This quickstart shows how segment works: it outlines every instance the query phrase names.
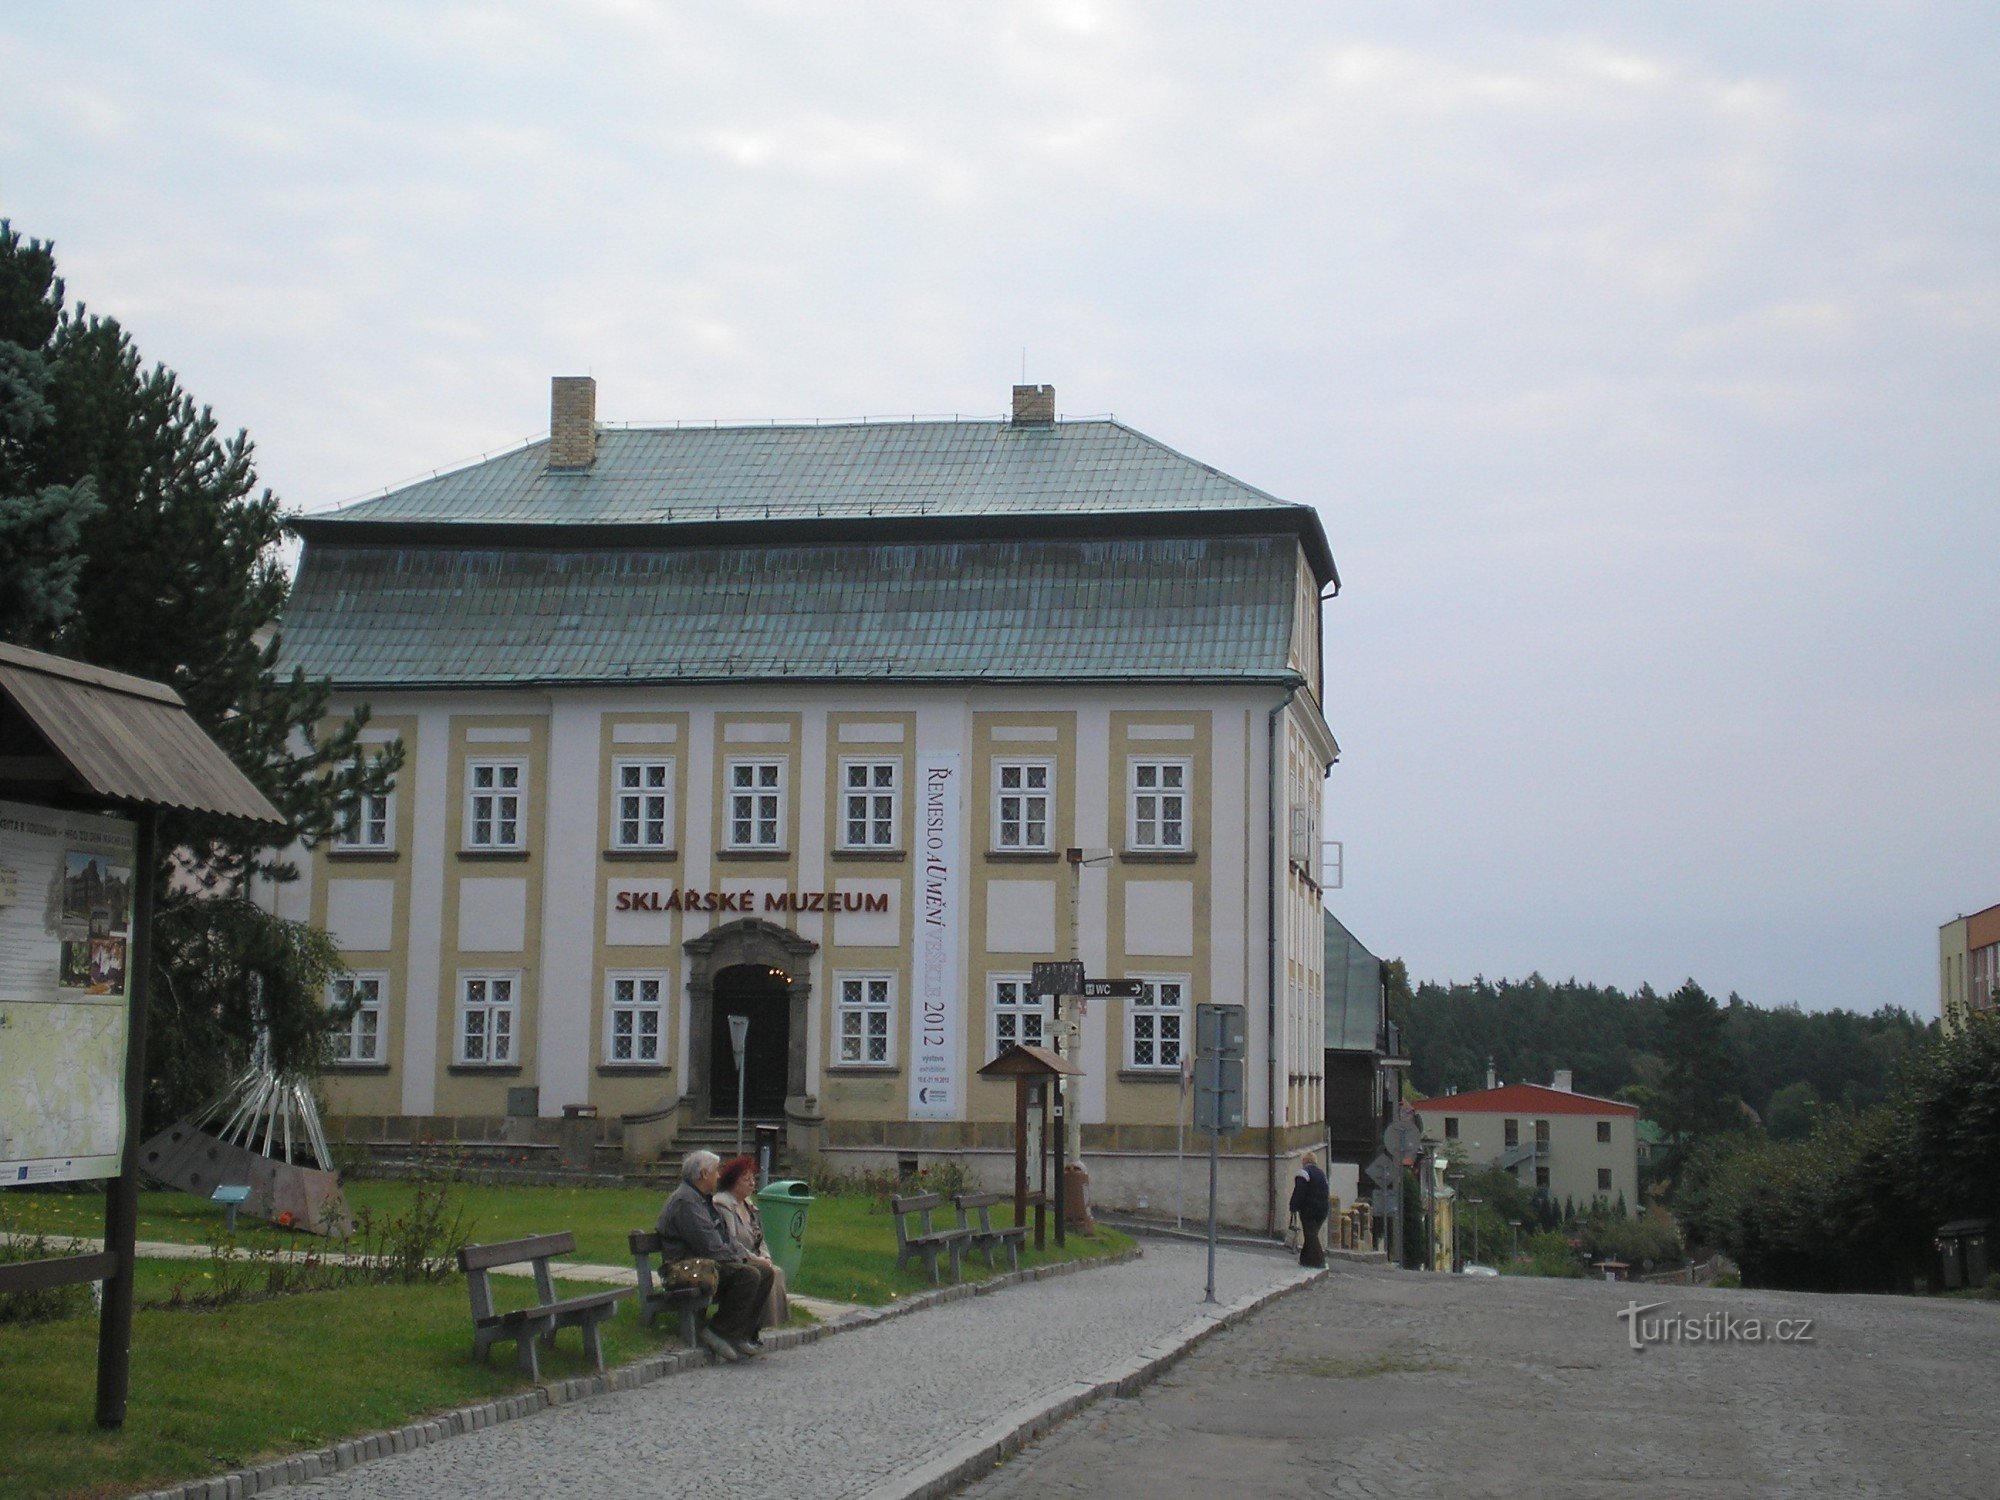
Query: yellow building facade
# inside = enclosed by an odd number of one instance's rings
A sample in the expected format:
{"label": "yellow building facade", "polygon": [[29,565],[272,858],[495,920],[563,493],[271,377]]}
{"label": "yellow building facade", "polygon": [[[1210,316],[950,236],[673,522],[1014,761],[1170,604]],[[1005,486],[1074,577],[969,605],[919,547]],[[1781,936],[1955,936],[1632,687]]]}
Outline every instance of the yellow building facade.
{"label": "yellow building facade", "polygon": [[[997,1184],[1011,1168],[1013,1092],[976,1071],[1011,1041],[1059,1046],[1085,1069],[1073,1098],[1097,1201],[1171,1212],[1197,1003],[1242,1003],[1251,1015],[1249,1131],[1229,1143],[1224,1208],[1236,1222],[1266,1222],[1299,1154],[1323,1134],[1320,794],[1337,749],[1321,708],[1320,609],[1337,578],[1315,513],[1231,480],[1115,423],[1057,423],[1048,388],[1023,388],[1009,421],[787,429],[600,429],[593,390],[558,382],[551,441],[303,524],[305,544],[284,642],[290,660],[335,684],[331,714],[369,706],[368,745],[402,744],[406,762],[391,796],[357,809],[277,900],[332,932],[353,972],[330,997],[356,1007],[324,1089],[335,1126],[356,1140],[497,1139],[593,1108],[604,1139],[637,1160],[673,1152],[739,1107],[729,1016],[748,1019],[740,1104],[747,1118],[782,1124],[791,1147],[859,1167],[952,1157]],[[1138,996],[1056,1006],[1030,982],[1035,962],[1075,958],[1094,976],[1139,981]]]}

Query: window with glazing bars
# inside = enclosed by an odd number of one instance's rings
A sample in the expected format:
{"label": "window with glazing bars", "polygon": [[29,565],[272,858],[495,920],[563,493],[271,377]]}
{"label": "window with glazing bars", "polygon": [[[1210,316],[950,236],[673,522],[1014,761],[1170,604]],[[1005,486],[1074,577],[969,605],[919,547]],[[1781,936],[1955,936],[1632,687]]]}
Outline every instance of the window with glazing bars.
{"label": "window with glazing bars", "polygon": [[1188,763],[1177,760],[1143,760],[1131,762],[1130,815],[1131,847],[1137,851],[1179,851],[1188,848],[1186,809]]}
{"label": "window with glazing bars", "polygon": [[782,848],[784,763],[778,760],[732,761],[728,767],[729,805],[728,845],[737,848]]}
{"label": "window with glazing bars", "polygon": [[893,977],[885,974],[856,974],[840,976],[837,997],[838,1061],[845,1064],[892,1064]]}
{"label": "window with glazing bars", "polygon": [[995,978],[992,984],[992,1051],[996,1054],[1007,1045],[1046,1046],[1049,1039],[1049,1017],[1046,997],[1031,994],[1031,981],[1025,977]]}
{"label": "window with glazing bars", "polygon": [[514,975],[494,974],[470,974],[461,976],[459,1046],[458,1060],[462,1063],[500,1065],[514,1062],[516,983]]}
{"label": "window with glazing bars", "polygon": [[521,763],[509,761],[473,761],[468,764],[468,845],[473,848],[512,849],[523,845],[522,812],[523,767]]}
{"label": "window with glazing bars", "polygon": [[661,1061],[662,998],[665,987],[663,976],[656,974],[625,973],[608,976],[606,1062],[613,1064],[652,1065]]}
{"label": "window with glazing bars", "polygon": [[842,845],[852,848],[895,848],[897,840],[898,762],[893,760],[876,761],[847,761],[842,763]]}
{"label": "window with glazing bars", "polygon": [[1172,1070],[1181,1067],[1186,1011],[1186,980],[1178,978],[1144,979],[1141,996],[1128,1002],[1128,1065],[1135,1070],[1154,1069]]}
{"label": "window with glazing bars", "polygon": [[373,974],[354,974],[333,981],[328,990],[328,1003],[332,1009],[355,1005],[352,1015],[331,1035],[332,1057],[336,1063],[375,1063],[381,1061],[381,1037],[384,976]]}
{"label": "window with glazing bars", "polygon": [[672,824],[673,761],[664,759],[619,761],[615,767],[616,813],[614,824],[614,846],[625,849],[665,849],[670,847]]}
{"label": "window with glazing bars", "polygon": [[1003,760],[995,763],[995,821],[998,849],[1040,851],[1049,849],[1049,816],[1052,770],[1048,762]]}

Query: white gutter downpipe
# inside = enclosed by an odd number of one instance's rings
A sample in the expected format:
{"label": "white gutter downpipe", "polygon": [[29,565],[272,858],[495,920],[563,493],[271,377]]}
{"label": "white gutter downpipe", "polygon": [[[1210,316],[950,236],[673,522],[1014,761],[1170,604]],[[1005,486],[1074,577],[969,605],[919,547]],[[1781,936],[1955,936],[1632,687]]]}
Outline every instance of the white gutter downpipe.
{"label": "white gutter downpipe", "polygon": [[1278,1177],[1276,1141],[1276,1059],[1277,999],[1281,982],[1277,922],[1279,792],[1278,721],[1294,700],[1299,689],[1296,683],[1267,717],[1267,737],[1270,760],[1268,798],[1267,857],[1267,924],[1268,976],[1266,1044],[1267,1060],[1267,1234],[1277,1234]]}

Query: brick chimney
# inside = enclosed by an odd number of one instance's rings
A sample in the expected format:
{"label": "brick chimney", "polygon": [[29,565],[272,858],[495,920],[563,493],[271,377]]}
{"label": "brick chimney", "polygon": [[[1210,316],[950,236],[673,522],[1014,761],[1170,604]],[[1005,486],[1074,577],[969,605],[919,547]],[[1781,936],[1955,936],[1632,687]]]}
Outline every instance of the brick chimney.
{"label": "brick chimney", "polygon": [[1569,1069],[1555,1069],[1553,1076],[1552,1088],[1565,1092],[1573,1092],[1573,1071]]}
{"label": "brick chimney", "polygon": [[1036,426],[1053,425],[1055,418],[1055,394],[1053,385],[1014,385],[1013,390],[1012,424],[1016,426]]}
{"label": "brick chimney", "polygon": [[595,379],[589,376],[556,376],[552,381],[550,436],[547,467],[558,470],[580,470],[589,468],[596,456]]}

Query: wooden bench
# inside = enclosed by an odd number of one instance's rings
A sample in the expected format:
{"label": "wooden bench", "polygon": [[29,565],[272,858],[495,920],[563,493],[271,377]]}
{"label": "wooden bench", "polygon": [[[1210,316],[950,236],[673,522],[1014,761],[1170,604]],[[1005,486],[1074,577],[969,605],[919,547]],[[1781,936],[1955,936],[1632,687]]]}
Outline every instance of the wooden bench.
{"label": "wooden bench", "polygon": [[[935,1285],[940,1282],[938,1261],[940,1254],[949,1254],[952,1281],[961,1280],[963,1255],[971,1240],[973,1231],[965,1228],[933,1229],[931,1213],[942,1206],[944,1200],[938,1193],[894,1197],[890,1200],[896,1231],[898,1250],[896,1266],[899,1271],[909,1260],[922,1257]],[[905,1220],[914,1214],[918,1220],[918,1232],[911,1234]]]}
{"label": "wooden bench", "polygon": [[[552,1347],[557,1329],[571,1325],[581,1330],[584,1346],[600,1373],[605,1367],[597,1324],[614,1314],[619,1302],[633,1294],[631,1288],[619,1288],[558,1300],[549,1263],[553,1257],[574,1252],[574,1233],[562,1232],[485,1245],[468,1245],[457,1251],[457,1264],[466,1275],[474,1327],[474,1357],[484,1361],[493,1342],[514,1340],[518,1365],[531,1379],[539,1381],[537,1337]],[[495,1312],[487,1272],[494,1267],[532,1263],[536,1305],[505,1312]]]}
{"label": "wooden bench", "polygon": [[[959,1228],[969,1235],[967,1250],[984,1252],[988,1269],[995,1269],[994,1251],[1003,1247],[1009,1255],[1011,1269],[1019,1270],[1019,1250],[1025,1246],[1026,1224],[996,1228],[990,1222],[991,1210],[995,1205],[1012,1202],[1011,1195],[992,1192],[955,1194],[953,1201],[958,1212]],[[977,1226],[971,1223],[967,1213],[977,1210]]]}
{"label": "wooden bench", "polygon": [[633,1260],[642,1317],[649,1328],[660,1315],[671,1312],[678,1315],[682,1338],[689,1347],[697,1347],[709,1302],[709,1296],[699,1289],[670,1289],[655,1282],[654,1258],[661,1254],[661,1237],[657,1231],[635,1230],[628,1234],[628,1243]]}

